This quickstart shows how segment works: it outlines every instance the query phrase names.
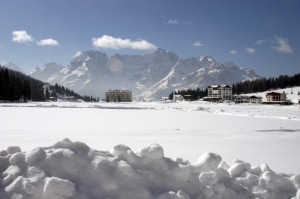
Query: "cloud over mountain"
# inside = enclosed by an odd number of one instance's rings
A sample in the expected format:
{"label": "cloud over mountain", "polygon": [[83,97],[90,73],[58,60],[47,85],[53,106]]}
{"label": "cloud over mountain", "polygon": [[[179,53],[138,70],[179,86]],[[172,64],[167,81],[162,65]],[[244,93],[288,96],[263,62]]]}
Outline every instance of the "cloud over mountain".
{"label": "cloud over mountain", "polygon": [[274,50],[275,50],[282,53],[289,53],[287,54],[293,53],[293,50],[290,45],[287,39],[282,37],[275,37],[276,46],[272,46]]}
{"label": "cloud over mountain", "polygon": [[254,54],[255,53],[255,49],[250,47],[246,47],[248,48],[245,48],[246,52],[248,52],[250,54]]}
{"label": "cloud over mountain", "polygon": [[28,34],[25,30],[21,30],[19,31],[13,31],[12,34],[12,41],[18,43],[28,43],[33,41],[33,40],[32,36]]}
{"label": "cloud over mountain", "polygon": [[37,45],[44,46],[59,46],[60,45],[58,41],[57,41],[53,39],[49,38],[47,39],[41,40],[37,42]]}
{"label": "cloud over mountain", "polygon": [[96,47],[108,49],[116,49],[114,50],[125,49],[144,50],[155,50],[157,47],[153,44],[145,40],[139,40],[133,41],[129,39],[116,38],[108,35],[104,35],[98,38],[92,38],[92,42],[94,47]]}
{"label": "cloud over mountain", "polygon": [[195,47],[203,47],[205,45],[199,40],[197,41],[195,41],[193,45]]}

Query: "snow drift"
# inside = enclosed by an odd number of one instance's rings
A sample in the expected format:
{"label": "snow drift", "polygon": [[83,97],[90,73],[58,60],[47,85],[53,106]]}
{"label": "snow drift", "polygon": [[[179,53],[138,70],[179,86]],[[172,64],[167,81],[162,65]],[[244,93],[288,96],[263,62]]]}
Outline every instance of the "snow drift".
{"label": "snow drift", "polygon": [[220,199],[241,199],[256,198],[271,199],[300,198],[300,175],[291,175],[275,173],[267,165],[253,166],[246,162],[235,159],[231,165],[226,164],[219,155],[211,153],[203,153],[196,162],[192,164],[179,158],[175,161],[164,156],[164,150],[160,145],[154,144],[148,146],[135,153],[128,147],[124,145],[116,145],[111,152],[94,150],[82,142],[72,142],[68,138],[49,147],[42,147],[34,149],[29,152],[22,152],[19,147],[12,146],[0,152],[0,198],[7,199],[11,198],[16,199],[103,199],[201,199],[209,198]]}

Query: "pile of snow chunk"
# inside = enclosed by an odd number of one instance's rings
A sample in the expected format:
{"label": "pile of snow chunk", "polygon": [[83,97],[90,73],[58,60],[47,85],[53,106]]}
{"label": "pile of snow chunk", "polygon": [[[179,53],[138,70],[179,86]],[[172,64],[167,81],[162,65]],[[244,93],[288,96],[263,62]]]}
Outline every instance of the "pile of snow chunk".
{"label": "pile of snow chunk", "polygon": [[164,152],[161,146],[154,144],[148,146],[135,153],[126,145],[116,145],[111,152],[93,150],[85,144],[80,142],[73,142],[66,139],[49,147],[40,147],[28,152],[22,152],[19,147],[10,147],[6,150],[0,151],[0,199],[134,199],[252,199],[289,199],[300,199],[300,175],[291,175],[275,173],[267,165],[253,166],[246,162],[238,160],[234,160],[231,166],[222,160],[221,156],[211,153],[203,153],[193,165],[181,159],[174,160],[164,157]]}

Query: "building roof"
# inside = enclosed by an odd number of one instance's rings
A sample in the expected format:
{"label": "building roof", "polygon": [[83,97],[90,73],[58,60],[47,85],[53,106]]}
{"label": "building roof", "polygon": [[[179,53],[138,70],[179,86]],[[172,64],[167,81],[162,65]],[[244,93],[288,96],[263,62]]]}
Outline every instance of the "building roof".
{"label": "building roof", "polygon": [[286,93],[277,92],[274,91],[266,93],[266,95],[279,95],[284,94]]}
{"label": "building roof", "polygon": [[219,88],[221,87],[226,88],[224,87],[228,88],[231,88],[231,86],[227,85],[211,85],[206,88]]}
{"label": "building roof", "polygon": [[133,91],[127,90],[120,90],[116,89],[114,90],[109,90],[106,92],[131,92]]}
{"label": "building roof", "polygon": [[255,99],[261,99],[263,98],[259,96],[255,96],[253,95],[248,98]]}

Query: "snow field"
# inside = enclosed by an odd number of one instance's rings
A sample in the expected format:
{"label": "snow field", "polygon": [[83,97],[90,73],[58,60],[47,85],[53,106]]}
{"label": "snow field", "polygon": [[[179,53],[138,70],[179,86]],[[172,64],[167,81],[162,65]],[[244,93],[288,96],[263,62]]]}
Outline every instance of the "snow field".
{"label": "snow field", "polygon": [[107,150],[118,144],[125,144],[136,150],[152,143],[156,143],[163,146],[166,156],[173,158],[181,157],[192,162],[196,161],[199,155],[204,152],[213,152],[219,154],[229,163],[235,158],[246,160],[252,164],[259,165],[267,162],[276,172],[293,173],[300,173],[299,165],[300,161],[296,154],[300,149],[300,106],[283,106],[216,104],[200,102],[188,103],[184,102],[180,103],[82,103],[59,103],[1,104],[0,109],[1,116],[0,123],[0,149],[4,149],[10,146],[20,146],[23,150],[28,151],[38,146],[48,146],[67,137],[73,140],[79,140],[98,150]]}
{"label": "snow field", "polygon": [[223,161],[221,156],[213,153],[202,153],[196,162],[192,164],[181,159],[173,160],[164,156],[164,150],[160,145],[154,144],[147,146],[136,152],[124,145],[116,145],[111,152],[94,150],[84,143],[80,142],[72,142],[67,138],[49,147],[40,147],[27,152],[22,152],[19,147],[10,147],[0,152],[0,180],[2,185],[0,189],[0,198],[37,199],[43,198],[48,199],[130,199],[134,198],[145,199],[204,199],[208,198],[219,199],[238,199],[263,198],[270,199],[299,198],[300,188],[300,175],[290,175],[273,172],[267,165],[253,166],[244,161],[236,160],[230,165]]}
{"label": "snow field", "polygon": [[[202,102],[182,103],[77,103],[52,103],[1,104],[0,109],[1,116],[0,123],[0,198],[27,199],[56,198],[63,199],[71,198],[86,199],[124,199],[131,198],[148,199],[188,198],[192,199],[213,198],[250,198],[275,199],[300,198],[300,183],[299,168],[300,160],[298,156],[300,149],[300,115],[299,106],[283,106],[216,104]],[[69,141],[66,137],[80,142]],[[53,145],[58,140],[64,140]],[[37,148],[37,146],[51,146]],[[104,151],[111,148],[111,152]]]}

